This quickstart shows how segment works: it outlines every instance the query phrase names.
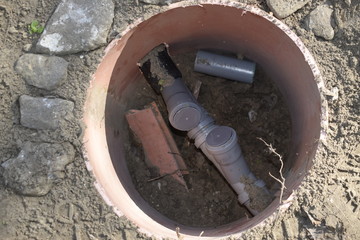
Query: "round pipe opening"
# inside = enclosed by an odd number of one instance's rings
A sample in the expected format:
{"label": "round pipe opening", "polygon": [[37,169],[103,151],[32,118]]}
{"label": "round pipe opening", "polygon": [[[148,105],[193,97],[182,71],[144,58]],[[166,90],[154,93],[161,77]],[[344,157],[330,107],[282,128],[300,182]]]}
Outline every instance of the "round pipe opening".
{"label": "round pipe opening", "polygon": [[281,92],[288,106],[292,120],[291,143],[287,160],[287,170],[284,174],[286,187],[283,200],[289,199],[291,195],[298,187],[312,165],[322,130],[322,105],[321,96],[317,85],[321,79],[314,60],[298,38],[283,23],[259,9],[235,3],[211,4],[181,6],[173,5],[170,10],[156,15],[132,28],[120,39],[116,39],[107,47],[106,54],[95,74],[88,92],[84,118],[86,126],[84,141],[88,166],[96,179],[96,186],[103,197],[119,215],[125,215],[139,226],[139,230],[158,237],[178,238],[176,229],[180,229],[181,235],[187,238],[196,238],[200,235],[209,238],[216,238],[239,234],[245,230],[255,226],[271,216],[280,206],[278,197],[263,211],[253,218],[243,219],[215,228],[200,228],[182,225],[167,218],[155,210],[142,198],[133,185],[126,163],[124,144],[126,140],[124,127],[127,123],[124,116],[128,97],[132,93],[137,81],[144,81],[136,64],[144,56],[155,47],[164,42],[169,44],[171,53],[179,54],[200,49],[219,49],[224,51],[239,52],[253,60],[262,67],[275,83]]}

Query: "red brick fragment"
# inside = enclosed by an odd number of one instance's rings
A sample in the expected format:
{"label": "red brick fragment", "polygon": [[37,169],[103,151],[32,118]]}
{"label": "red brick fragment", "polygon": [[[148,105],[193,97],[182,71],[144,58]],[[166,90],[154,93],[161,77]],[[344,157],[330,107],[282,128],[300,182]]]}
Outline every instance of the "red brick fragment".
{"label": "red brick fragment", "polygon": [[180,153],[168,127],[167,126],[155,102],[153,102],[143,110],[131,110],[126,114],[126,118],[132,131],[141,142],[145,153],[148,165],[157,167],[159,171],[160,176],[168,174],[170,175],[187,189],[187,185],[183,178],[182,173],[187,173],[185,163]]}

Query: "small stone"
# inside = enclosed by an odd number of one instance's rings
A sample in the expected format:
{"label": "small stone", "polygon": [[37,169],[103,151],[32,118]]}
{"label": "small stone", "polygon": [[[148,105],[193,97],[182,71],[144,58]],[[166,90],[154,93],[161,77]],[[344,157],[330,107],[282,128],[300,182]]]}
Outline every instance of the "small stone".
{"label": "small stone", "polygon": [[359,61],[357,57],[353,56],[352,56],[349,61],[350,67],[356,68],[359,63]]}
{"label": "small stone", "polygon": [[18,33],[18,30],[13,26],[11,26],[8,31],[10,34],[14,34]]}
{"label": "small stone", "polygon": [[21,124],[26,127],[37,129],[54,129],[59,128],[64,121],[69,121],[73,119],[73,115],[74,103],[70,101],[65,100],[56,98],[51,98],[33,97],[25,95],[22,95],[19,100],[20,104]]}
{"label": "small stone", "polygon": [[333,87],[335,88],[332,88],[331,93],[331,97],[333,101],[337,100],[339,97],[339,89],[337,87]]}
{"label": "small stone", "polygon": [[331,24],[331,18],[333,11],[329,6],[325,4],[326,5],[321,5],[319,6],[314,10],[310,13],[307,19],[307,26],[308,30],[311,30],[316,36],[321,37],[327,40],[329,40],[333,39],[334,35],[334,30]]}
{"label": "small stone", "polygon": [[101,46],[106,44],[107,35],[111,27],[114,16],[114,4],[112,0],[93,1],[83,0],[62,0],[49,20],[36,46],[36,50],[40,53],[61,54],[70,54],[85,51],[93,50]]}
{"label": "small stone", "polygon": [[24,16],[23,17],[28,15],[28,12],[24,10],[20,12],[20,16]]}
{"label": "small stone", "polygon": [[74,160],[75,151],[72,145],[69,142],[58,144],[26,142],[23,146],[18,156],[15,158],[10,159],[1,164],[3,170],[3,176],[6,185],[21,194],[32,196],[41,196],[47,194],[51,189],[54,182],[59,179],[60,173],[64,171],[65,166]]}
{"label": "small stone", "polygon": [[59,86],[67,77],[67,72],[68,62],[62,58],[54,56],[45,56],[36,54],[32,54],[28,53],[21,56],[18,60],[15,67],[16,72],[22,75],[27,84],[40,88],[48,90],[53,90]]}
{"label": "small stone", "polygon": [[310,0],[267,0],[267,4],[271,10],[277,18],[283,18],[287,17],[293,13],[300,9],[307,4]]}
{"label": "small stone", "polygon": [[21,31],[22,38],[25,39],[27,38],[28,34],[28,32],[23,31],[22,33]]}
{"label": "small stone", "polygon": [[25,22],[24,22],[20,20],[20,21],[17,26],[19,30],[20,29],[21,29],[26,25]]}
{"label": "small stone", "polygon": [[256,121],[257,116],[257,112],[253,110],[250,110],[248,113],[249,120],[252,124],[255,120]]}
{"label": "small stone", "polygon": [[31,50],[32,44],[25,44],[23,47],[23,51],[25,52],[29,52]]}

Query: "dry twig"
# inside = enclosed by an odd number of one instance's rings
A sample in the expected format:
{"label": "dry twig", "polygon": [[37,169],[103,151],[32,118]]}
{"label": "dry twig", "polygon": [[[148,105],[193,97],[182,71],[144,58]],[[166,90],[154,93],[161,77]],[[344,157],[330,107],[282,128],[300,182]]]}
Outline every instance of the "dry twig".
{"label": "dry twig", "polygon": [[164,174],[154,178],[152,178],[146,181],[149,182],[150,182],[158,180],[167,176],[168,176],[179,173],[184,173],[182,172],[188,173],[189,170],[185,169],[178,169],[174,171],[173,172]]}
{"label": "dry twig", "polygon": [[284,165],[282,158],[282,156],[278,153],[276,151],[271,144],[269,144],[261,138],[257,138],[261,141],[269,148],[270,152],[271,152],[276,155],[279,159],[281,165],[279,170],[280,178],[280,179],[273,176],[269,171],[269,175],[278,182],[279,182],[281,186],[280,193],[279,201],[280,205],[282,203],[282,199],[284,191],[284,189],[286,189],[285,183],[285,179],[283,176],[282,172]]}

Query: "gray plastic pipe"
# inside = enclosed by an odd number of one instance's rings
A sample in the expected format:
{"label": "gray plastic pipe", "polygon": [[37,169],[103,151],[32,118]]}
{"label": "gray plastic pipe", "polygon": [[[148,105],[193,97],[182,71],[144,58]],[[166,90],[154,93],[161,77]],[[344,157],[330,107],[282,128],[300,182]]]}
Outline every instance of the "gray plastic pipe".
{"label": "gray plastic pipe", "polygon": [[250,197],[246,189],[246,184],[253,184],[260,188],[265,192],[268,192],[263,181],[256,178],[251,172],[247,165],[240,148],[235,130],[229,127],[221,126],[216,125],[214,119],[210,117],[206,111],[197,101],[193,95],[184,83],[180,77],[167,82],[166,85],[162,85],[161,93],[166,104],[169,115],[169,120],[172,126],[177,129],[183,131],[188,131],[188,136],[195,141],[196,147],[200,148],[203,152],[214,164],[229,183],[237,194],[239,202],[243,205],[254,215],[259,213],[251,207]]}
{"label": "gray plastic pipe", "polygon": [[[260,188],[264,193],[269,194],[264,182],[261,180],[256,178],[250,170],[247,165],[240,148],[235,130],[229,127],[215,125],[214,121],[203,109],[203,116],[201,121],[197,127],[188,132],[188,136],[195,141],[195,146],[201,149],[210,161],[211,160],[229,183],[238,195],[238,201],[248,209],[253,215],[257,215],[259,212],[251,207],[251,200],[246,188],[246,184],[253,184]],[[244,182],[241,180],[247,180]]]}
{"label": "gray plastic pipe", "polygon": [[198,126],[187,133],[189,138],[194,140],[194,143],[196,147],[201,149],[203,153],[207,156],[207,158],[213,162],[213,163],[224,176],[224,173],[220,166],[220,164],[215,160],[214,156],[209,153],[207,148],[205,144],[207,135],[214,129],[218,126],[213,122],[215,122],[213,118],[212,118],[207,114],[205,110],[203,112],[202,118]]}
{"label": "gray plastic pipe", "polygon": [[184,83],[181,78],[176,78],[169,84],[168,84],[162,88],[161,93],[166,104],[169,115],[169,120],[172,126],[177,129],[183,131],[188,131],[196,127],[199,123],[201,119],[202,110],[195,98],[191,93]]}
{"label": "gray plastic pipe", "polygon": [[268,194],[265,184],[262,180],[258,180],[249,169],[243,156],[240,148],[235,130],[229,127],[216,125],[214,119],[208,115],[207,111],[199,104],[193,95],[183,82],[181,78],[176,78],[162,86],[161,93],[167,106],[169,116],[169,120],[173,127],[179,130],[188,131],[188,136],[195,141],[195,146],[201,149],[206,156],[214,164],[229,183],[238,195],[238,201],[243,205],[254,215],[258,214],[257,210],[253,209],[250,204],[251,199],[246,189],[246,184],[254,184]]}
{"label": "gray plastic pipe", "polygon": [[[214,164],[231,185],[238,195],[239,202],[247,207],[252,214],[256,215],[257,211],[251,208],[249,195],[246,190],[246,186],[254,184],[267,191],[263,182],[257,179],[250,171],[242,155],[237,139],[236,133],[232,128],[215,125],[214,120],[198,102],[182,80],[182,75],[173,62],[167,51],[167,48],[163,43],[155,48],[139,62],[139,67],[146,79],[156,92],[161,94],[166,104],[169,115],[169,120],[172,126],[177,129],[183,131],[188,131],[188,136],[195,141],[196,147],[200,148],[203,152]],[[210,62],[210,54],[199,51],[197,60],[202,59],[209,60],[209,63],[220,63],[218,76],[224,77],[233,76],[239,73],[243,79],[247,77],[253,76],[254,69],[250,71],[250,67],[247,67],[248,71],[240,70],[233,71],[232,67],[224,68],[224,66],[235,66],[234,58],[226,61],[226,57],[216,56],[221,57]],[[217,65],[213,64],[212,71]]]}
{"label": "gray plastic pipe", "polygon": [[194,66],[194,70],[198,72],[204,73],[210,75],[229,79],[238,81],[246,83],[252,83],[255,71],[256,64],[252,62],[215,54],[208,52],[199,50],[197,53]]}
{"label": "gray plastic pipe", "polygon": [[237,134],[234,129],[226,126],[218,126],[211,131],[210,131],[206,138],[205,147],[210,154],[212,155],[219,165],[225,177],[232,187],[237,193],[239,202],[247,207],[252,214],[256,215],[259,213],[250,206],[250,198],[246,189],[246,184],[252,184],[262,189],[267,193],[268,193],[264,182],[256,178],[249,169],[244,158],[238,142]]}

